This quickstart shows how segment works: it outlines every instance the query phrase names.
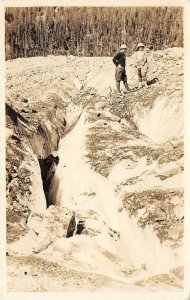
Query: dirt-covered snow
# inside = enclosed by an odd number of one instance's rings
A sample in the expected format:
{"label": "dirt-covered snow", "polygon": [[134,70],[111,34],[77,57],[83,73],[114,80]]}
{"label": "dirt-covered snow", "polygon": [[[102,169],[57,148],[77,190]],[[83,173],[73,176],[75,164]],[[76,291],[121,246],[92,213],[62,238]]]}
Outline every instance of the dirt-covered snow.
{"label": "dirt-covered snow", "polygon": [[[126,95],[124,99],[118,98],[115,92],[114,67],[111,57],[89,58],[55,56],[18,59],[6,62],[7,128],[7,239],[8,292],[29,291],[49,292],[70,291],[112,291],[116,290],[129,291],[183,291],[183,285],[183,161],[183,50],[178,48],[149,53],[149,90],[143,89]],[[47,210],[38,160],[46,157],[55,150],[59,160],[49,188],[49,194],[52,204]],[[127,60],[127,70],[130,87],[136,87],[137,79],[131,59]],[[65,238],[74,215],[74,227],[84,225],[80,233],[75,228],[71,237]]]}

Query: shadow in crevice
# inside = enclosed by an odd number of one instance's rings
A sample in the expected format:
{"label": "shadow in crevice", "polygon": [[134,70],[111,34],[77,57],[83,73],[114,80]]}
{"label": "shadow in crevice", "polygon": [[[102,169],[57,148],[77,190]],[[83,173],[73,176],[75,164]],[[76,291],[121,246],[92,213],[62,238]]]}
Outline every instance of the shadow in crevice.
{"label": "shadow in crevice", "polygon": [[80,235],[85,228],[85,222],[83,221],[79,221],[79,223],[77,225],[77,229],[76,234]]}
{"label": "shadow in crevice", "polygon": [[[69,238],[73,236],[74,234],[79,235],[80,235],[85,228],[85,221],[80,221],[77,223],[76,224],[75,213],[74,211],[70,221],[67,229],[67,233],[66,238]],[[75,232],[76,229],[76,234]]]}
{"label": "shadow in crevice", "polygon": [[47,205],[47,209],[51,204],[52,206],[53,202],[49,195],[49,192],[52,179],[55,173],[56,168],[59,162],[59,157],[56,155],[51,154],[44,159],[39,159],[39,163],[41,171],[41,176],[43,184],[43,188],[46,200]]}
{"label": "shadow in crevice", "polygon": [[75,212],[74,211],[70,221],[67,229],[67,233],[66,238],[69,238],[73,236],[74,234],[74,233],[76,226]]}
{"label": "shadow in crevice", "polygon": [[155,84],[158,80],[158,78],[154,78],[152,79],[148,81],[147,82],[148,87],[149,86]]}

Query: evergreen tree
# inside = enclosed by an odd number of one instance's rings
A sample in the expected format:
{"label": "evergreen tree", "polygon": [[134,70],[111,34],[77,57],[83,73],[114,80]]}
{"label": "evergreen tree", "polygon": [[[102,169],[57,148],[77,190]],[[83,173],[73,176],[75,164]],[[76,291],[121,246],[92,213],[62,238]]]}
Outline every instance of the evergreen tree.
{"label": "evergreen tree", "polygon": [[26,8],[22,7],[6,8],[5,16],[6,38],[5,36],[6,59],[11,59],[19,57],[44,56],[51,54],[59,55],[96,56],[112,56],[122,43],[127,43],[129,50],[129,55],[133,52],[137,43],[141,41],[155,50],[174,46],[179,47],[183,47],[183,8],[179,7],[79,7],[30,7]]}

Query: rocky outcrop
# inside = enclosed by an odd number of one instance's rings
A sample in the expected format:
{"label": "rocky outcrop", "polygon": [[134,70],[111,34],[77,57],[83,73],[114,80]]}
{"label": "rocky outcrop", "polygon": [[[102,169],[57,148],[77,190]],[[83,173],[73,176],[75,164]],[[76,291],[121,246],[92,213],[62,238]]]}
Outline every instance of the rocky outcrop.
{"label": "rocky outcrop", "polygon": [[72,216],[72,211],[66,208],[61,208],[53,206],[50,206],[44,213],[43,215],[35,214],[31,216],[27,224],[28,228],[32,229],[33,230],[38,234],[37,243],[36,243],[34,251],[40,252],[47,248],[47,247],[57,239],[67,236],[67,232],[70,220],[71,220]]}
{"label": "rocky outcrop", "polygon": [[[15,98],[8,98],[6,104],[6,114],[12,121],[16,127],[18,132],[24,137],[28,139],[34,153],[39,158],[44,158],[48,156],[52,151],[57,150],[58,144],[60,138],[63,134],[66,125],[65,114],[65,104],[57,97],[53,97],[47,100],[39,101],[37,108],[35,103],[30,103],[27,99],[27,108],[25,108],[24,103],[20,97]],[[61,111],[62,114],[62,118],[58,117],[57,111]]]}
{"label": "rocky outcrop", "polygon": [[[63,135],[66,127],[66,106],[64,101],[58,96],[50,92],[42,96],[39,92],[41,100],[37,102],[33,101],[32,95],[33,91],[31,90],[27,98],[16,95],[14,88],[13,91],[8,91],[8,95],[6,105],[7,144],[6,162],[7,178],[7,199],[8,241],[16,240],[21,235],[27,232],[26,221],[31,212],[40,212],[45,211],[46,207],[50,205],[51,201],[48,197],[48,191],[54,171],[53,169],[58,162],[48,165],[47,173],[44,177],[44,171],[39,162],[49,158],[52,152],[57,150],[59,141]],[[73,85],[73,94],[75,89]]]}
{"label": "rocky outcrop", "polygon": [[[159,237],[162,241],[166,240],[170,240],[174,242],[180,241],[183,236],[183,220],[184,216],[183,205],[183,190],[176,190],[172,189],[168,190],[163,190],[154,189],[145,191],[132,193],[126,193],[123,200],[124,206],[130,213],[130,215],[136,215],[138,218],[138,225],[144,227],[150,224],[153,226]],[[173,234],[174,229],[172,228],[176,228],[176,235]]]}

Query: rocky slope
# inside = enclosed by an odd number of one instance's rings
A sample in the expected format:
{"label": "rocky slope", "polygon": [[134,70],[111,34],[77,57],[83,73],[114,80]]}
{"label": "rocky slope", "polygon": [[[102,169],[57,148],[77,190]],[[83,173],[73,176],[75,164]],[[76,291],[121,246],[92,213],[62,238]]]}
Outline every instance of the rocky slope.
{"label": "rocky slope", "polygon": [[[42,57],[8,61],[6,74],[7,114],[7,237],[8,291],[40,291],[111,290],[120,289],[130,291],[179,291],[183,289],[183,167],[183,49],[173,48],[149,53],[149,90],[142,89],[126,95],[124,100],[119,99],[114,90],[114,68],[110,58]],[[131,58],[128,62],[128,75],[130,87],[134,87],[137,81]],[[20,283],[25,280],[25,287]]]}

